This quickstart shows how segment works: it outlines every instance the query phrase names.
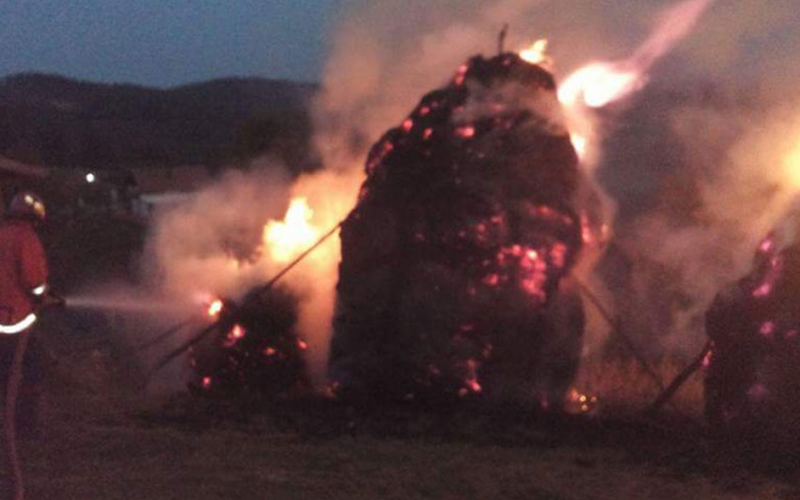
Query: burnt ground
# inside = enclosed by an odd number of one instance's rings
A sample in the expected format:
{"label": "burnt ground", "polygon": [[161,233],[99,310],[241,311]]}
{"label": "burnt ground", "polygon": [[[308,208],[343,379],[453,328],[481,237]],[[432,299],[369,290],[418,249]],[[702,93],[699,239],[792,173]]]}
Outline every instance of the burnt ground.
{"label": "burnt ground", "polygon": [[134,387],[110,389],[102,380],[51,378],[46,418],[39,434],[21,439],[30,499],[375,499],[446,498],[563,499],[722,499],[729,498],[800,499],[800,489],[793,484],[794,459],[737,450],[725,452],[710,442],[701,426],[682,420],[660,422],[589,417],[552,418],[511,407],[462,406],[449,411],[402,407],[363,411],[321,399],[286,402],[223,402],[201,399],[185,394],[166,398],[146,397]]}

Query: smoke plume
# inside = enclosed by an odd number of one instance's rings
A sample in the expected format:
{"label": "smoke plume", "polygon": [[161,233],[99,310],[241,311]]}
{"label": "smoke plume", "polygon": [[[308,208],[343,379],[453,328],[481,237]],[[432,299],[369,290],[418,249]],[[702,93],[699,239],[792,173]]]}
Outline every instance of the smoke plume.
{"label": "smoke plume", "polygon": [[[630,150],[619,149],[598,167],[605,185],[627,209],[616,232],[627,255],[640,260],[622,287],[651,290],[658,277],[669,276],[669,298],[660,293],[633,294],[639,315],[647,316],[645,330],[656,331],[653,309],[669,308],[668,344],[685,346],[698,339],[698,317],[721,283],[734,279],[745,269],[755,244],[786,210],[794,192],[787,180],[786,157],[800,128],[793,118],[800,102],[786,94],[793,76],[800,74],[800,64],[794,62],[800,39],[794,25],[798,10],[793,0],[747,1],[714,4],[682,44],[651,68],[651,84],[679,96],[661,109],[657,120],[638,120],[652,112],[642,101],[648,94],[633,97],[597,121],[603,132],[597,140],[613,144],[613,138],[644,122],[650,129],[633,133],[644,140],[670,133],[679,152],[653,150],[642,143]],[[505,50],[521,50],[537,38],[548,37],[558,79],[596,60],[620,60],[631,55],[659,20],[658,13],[670,2],[565,0],[558,2],[519,0],[350,0],[333,28],[322,88],[314,104],[315,144],[322,157],[323,171],[291,181],[276,165],[258,166],[249,173],[230,173],[186,204],[159,215],[149,244],[161,285],[175,293],[203,293],[236,296],[269,278],[282,267],[268,253],[248,252],[261,244],[263,226],[270,220],[281,220],[291,197],[304,196],[314,213],[311,223],[321,234],[335,225],[354,205],[367,150],[388,128],[398,125],[426,91],[441,86],[470,55],[495,53],[503,23],[511,23]],[[323,381],[339,258],[338,239],[333,239],[285,279],[302,296],[300,335],[308,340],[314,379]],[[659,204],[637,205],[633,197],[659,199],[672,176],[691,186],[684,197]],[[681,156],[669,173],[656,171],[658,155]],[[703,89],[713,88],[714,99],[680,97],[700,95]],[[681,307],[663,306],[680,295]],[[631,158],[638,148],[648,154]]]}

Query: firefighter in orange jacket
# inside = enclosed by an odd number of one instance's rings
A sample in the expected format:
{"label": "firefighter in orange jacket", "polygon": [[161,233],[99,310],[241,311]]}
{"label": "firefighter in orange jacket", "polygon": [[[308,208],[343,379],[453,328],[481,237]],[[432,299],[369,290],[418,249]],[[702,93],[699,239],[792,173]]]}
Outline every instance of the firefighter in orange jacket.
{"label": "firefighter in orange jacket", "polygon": [[44,251],[36,230],[45,221],[45,205],[35,193],[24,191],[14,197],[9,207],[7,217],[0,222],[0,384],[4,384],[13,377],[12,368],[15,353],[19,352],[22,372],[21,384],[17,381],[21,396],[17,420],[23,430],[31,430],[36,426],[37,408],[40,394],[44,358],[41,346],[36,339],[30,340],[34,325],[37,321],[40,307],[51,300],[47,285],[47,264]]}
{"label": "firefighter in orange jacket", "polygon": [[[24,500],[24,490],[21,467],[16,444],[16,426],[29,430],[35,429],[41,390],[42,368],[41,352],[36,343],[32,341],[30,352],[26,353],[32,328],[37,320],[37,309],[47,298],[47,265],[42,245],[36,232],[36,227],[45,221],[45,207],[41,199],[33,193],[24,191],[17,194],[11,202],[7,218],[0,223],[0,373],[6,389],[3,412],[3,442],[10,479],[11,497],[15,500]],[[21,397],[18,409],[17,404],[18,392]]]}
{"label": "firefighter in orange jacket", "polygon": [[35,229],[45,219],[45,206],[38,196],[29,192],[21,192],[15,196],[10,206],[8,217],[0,225],[0,334],[14,335],[29,329],[37,319],[35,310],[38,302],[44,297],[47,290],[47,266],[43,248]]}

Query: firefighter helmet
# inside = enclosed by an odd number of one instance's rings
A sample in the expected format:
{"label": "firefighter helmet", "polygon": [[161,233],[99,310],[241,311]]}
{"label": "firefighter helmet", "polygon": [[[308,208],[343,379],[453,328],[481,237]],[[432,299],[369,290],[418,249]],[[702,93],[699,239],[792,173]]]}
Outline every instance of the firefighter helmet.
{"label": "firefighter helmet", "polygon": [[14,196],[9,207],[9,215],[13,217],[31,218],[44,223],[46,215],[46,209],[43,201],[39,196],[32,192],[28,191],[21,191]]}

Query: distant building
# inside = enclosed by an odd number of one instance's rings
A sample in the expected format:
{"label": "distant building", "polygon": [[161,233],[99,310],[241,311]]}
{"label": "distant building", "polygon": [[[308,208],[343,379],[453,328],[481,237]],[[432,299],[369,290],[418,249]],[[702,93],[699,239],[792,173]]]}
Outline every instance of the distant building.
{"label": "distant building", "polygon": [[0,156],[0,214],[12,195],[20,189],[32,189],[44,196],[53,214],[57,213],[68,217],[82,213],[112,212],[118,215],[131,215],[139,217],[149,217],[156,208],[177,204],[191,197],[197,191],[213,181],[213,170],[204,165],[188,165],[172,167],[140,167],[128,169],[117,167],[112,169],[70,168],[53,169],[27,164]]}

